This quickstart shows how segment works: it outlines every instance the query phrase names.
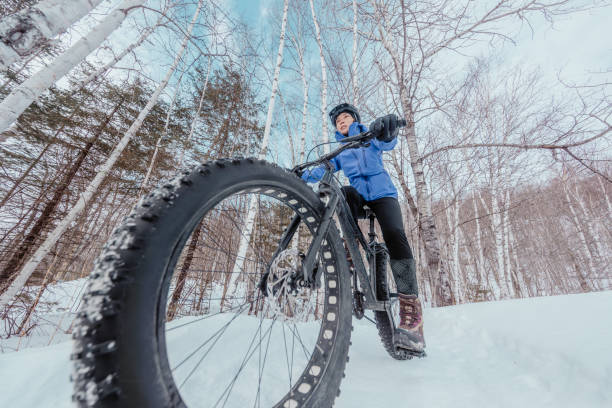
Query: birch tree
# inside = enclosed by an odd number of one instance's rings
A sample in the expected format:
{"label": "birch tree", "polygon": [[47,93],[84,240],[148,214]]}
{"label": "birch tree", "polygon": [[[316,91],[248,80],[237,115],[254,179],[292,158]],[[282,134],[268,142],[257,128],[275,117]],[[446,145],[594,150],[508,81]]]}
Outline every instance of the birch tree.
{"label": "birch tree", "polygon": [[454,95],[455,90],[442,89],[436,84],[435,69],[438,58],[447,51],[469,46],[477,41],[488,37],[507,38],[495,25],[499,22],[513,18],[525,19],[538,12],[547,16],[571,11],[572,7],[568,1],[503,0],[481,7],[467,1],[460,5],[449,2],[431,4],[401,1],[393,4],[374,0],[369,0],[370,9],[364,9],[363,13],[369,15],[373,24],[372,32],[363,32],[363,36],[380,44],[388,57],[388,76],[393,78],[402,112],[408,123],[405,133],[408,143],[412,172],[415,180],[418,205],[423,227],[424,247],[429,267],[437,271],[436,304],[443,305],[453,303],[448,277],[447,267],[440,258],[440,248],[435,220],[432,215],[428,189],[422,165],[422,158],[417,141],[417,125],[421,116],[442,108]]}
{"label": "birch tree", "polygon": [[5,17],[0,20],[0,71],[7,69],[11,64],[42,49],[53,38],[63,32],[100,4],[103,0],[44,0],[30,8]]}
{"label": "birch tree", "polygon": [[[142,5],[147,0],[124,0],[119,6],[107,16],[95,27],[89,33],[51,63],[14,89],[0,104],[0,133],[4,132],[18,117],[21,113],[47,89],[54,83],[65,75],[103,42],[125,19],[129,12],[133,11],[135,7]],[[0,142],[5,141],[0,138]]]}
{"label": "birch tree", "polygon": [[321,140],[324,145],[324,153],[329,153],[330,149],[329,145],[328,124],[327,126],[328,121],[326,109],[327,109],[327,67],[323,50],[323,44],[321,36],[321,32],[314,6],[313,0],[309,0],[315,30],[317,45],[318,43],[321,69],[321,98],[322,130]]}
{"label": "birch tree", "polygon": [[[278,89],[280,71],[283,59],[283,55],[289,0],[285,0],[284,4],[278,51],[273,80],[267,113],[261,149],[259,155],[259,159],[263,160],[266,156],[273,116],[275,100]],[[257,207],[257,201],[251,197],[248,204],[248,208],[246,218],[244,224],[244,231],[241,235],[236,258],[232,270],[231,278],[229,282],[229,287],[234,287],[237,279],[240,275],[243,269],[246,254],[252,235]]]}
{"label": "birch tree", "polygon": [[353,37],[352,56],[352,60],[351,79],[353,99],[352,101],[353,105],[356,105],[358,99],[357,92],[357,81],[356,77],[357,73],[357,46],[358,38],[357,21],[358,11],[357,4],[357,0],[353,0],[352,7],[353,5]]}
{"label": "birch tree", "polygon": [[31,258],[17,275],[12,282],[0,297],[0,308],[5,307],[15,295],[25,284],[27,280],[58,239],[66,230],[87,205],[106,177],[125,148],[142,124],[145,118],[157,102],[160,95],[166,86],[177,67],[189,42],[191,34],[203,4],[203,0],[200,0],[191,22],[178,51],[173,63],[166,73],[164,78],[158,86],[147,104],[127,131],[94,178],[79,199],[77,203],[48,236]]}

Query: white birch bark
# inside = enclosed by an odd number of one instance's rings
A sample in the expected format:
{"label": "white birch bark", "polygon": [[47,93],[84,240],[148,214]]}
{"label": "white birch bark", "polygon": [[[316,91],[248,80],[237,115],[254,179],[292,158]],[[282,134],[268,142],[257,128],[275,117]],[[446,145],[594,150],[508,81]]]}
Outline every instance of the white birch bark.
{"label": "white birch bark", "polygon": [[382,43],[390,56],[394,67],[394,71],[399,87],[399,97],[404,116],[407,121],[407,125],[404,132],[406,138],[416,190],[417,203],[420,216],[420,224],[427,264],[431,275],[435,270],[435,286],[432,290],[434,294],[433,304],[440,306],[450,305],[454,303],[453,293],[447,270],[448,266],[440,258],[440,244],[431,206],[430,196],[424,174],[423,164],[420,155],[416,136],[414,111],[402,73],[401,60],[394,45],[390,43],[388,37],[384,32],[390,32],[388,28],[384,29],[381,20],[376,21]]}
{"label": "white birch bark", "polygon": [[357,83],[356,79],[357,63],[357,6],[357,0],[353,0],[353,38],[352,59],[351,82],[352,86],[353,96],[352,104],[357,106]]}
{"label": "white birch bark", "polygon": [[305,70],[304,57],[303,50],[299,49],[298,48],[300,69],[302,81],[303,89],[303,99],[302,122],[301,127],[300,150],[299,160],[302,164],[305,160],[305,143],[307,128],[308,106],[309,91],[308,86],[309,86]]}
{"label": "white birch bark", "polygon": [[[493,261],[489,262],[489,264],[491,267],[489,272],[486,272],[486,278],[488,283],[494,299],[498,300],[503,297],[502,284],[501,279],[497,272],[498,268],[493,265]],[[489,211],[489,207],[484,199],[480,193],[479,198],[484,209]],[[494,232],[493,221],[492,222],[492,226],[491,228],[492,234],[494,237]],[[483,268],[483,270],[487,270]]]}
{"label": "white birch bark", "polygon": [[290,167],[295,166],[296,164],[296,153],[293,133],[292,128],[287,111],[285,102],[284,101],[281,92],[278,92],[279,98],[283,112],[283,115],[285,119],[285,124],[286,124],[288,140],[291,154],[291,162]]}
{"label": "white birch bark", "polygon": [[[492,215],[491,219],[492,221],[491,225],[495,244],[495,250],[497,266],[496,281],[497,279],[501,290],[499,298],[504,299],[509,297],[509,291],[507,279],[507,275],[505,271],[504,258],[504,247],[502,219],[500,212],[500,207],[498,201],[497,193],[498,189],[495,185],[493,185],[491,191],[491,211]],[[492,180],[493,184],[497,182],[496,180]]]}
{"label": "white birch bark", "polygon": [[510,288],[510,293],[511,298],[515,293],[515,289],[514,282],[512,278],[513,274],[512,267],[510,259],[508,232],[509,220],[509,213],[508,208],[510,207],[509,202],[509,190],[507,190],[505,194],[505,198],[504,203],[506,209],[502,212],[502,230],[504,241],[504,262],[506,270],[506,277],[508,281]]}
{"label": "white birch bark", "polygon": [[452,276],[455,282],[453,289],[455,299],[461,298],[460,289],[459,291],[461,277],[460,268],[459,251],[458,222],[459,202],[456,198],[451,205],[447,205],[445,211],[449,233],[449,237],[451,249],[450,251],[452,258],[451,266]]}
{"label": "white birch bark", "polygon": [[327,108],[327,71],[320,30],[314,7],[313,0],[309,0],[313,21],[315,28],[316,38],[319,49],[322,75],[321,92],[321,102],[322,124],[322,142],[325,143],[323,147],[326,154],[330,152],[328,129],[327,124],[328,119],[326,110]]}
{"label": "white birch bark", "polygon": [[[478,204],[476,198],[476,193],[474,190],[473,195],[474,216],[476,224],[476,242],[478,259],[477,260],[476,271],[478,282],[481,286],[486,283],[483,278],[485,277],[485,269],[484,252],[482,244],[482,236],[479,217]],[[490,289],[488,284],[486,284],[487,289]]]}
{"label": "white birch bark", "polygon": [[64,31],[87,14],[103,1],[101,0],[43,0],[30,8],[5,17],[0,22],[0,71],[7,69],[10,65],[21,58],[32,54],[43,48],[51,39]]}
{"label": "white birch bark", "polygon": [[[564,191],[573,220],[577,230],[578,234],[579,241],[582,247],[583,258],[586,258],[587,264],[589,269],[588,273],[584,274],[584,275],[592,277],[596,269],[593,260],[594,257],[589,246],[585,235],[583,230],[577,213],[570,197],[566,183],[563,183],[563,187]],[[600,282],[597,280],[591,284],[597,289],[601,289]]]}
{"label": "white birch bark", "polygon": [[[136,7],[143,4],[146,0],[124,0],[119,7],[106,16],[101,22],[69,49],[44,68],[25,81],[11,92],[0,104],[0,133],[4,132],[11,125],[16,121],[20,114],[48,88],[65,75],[103,42],[125,19],[128,13]],[[0,142],[5,141],[0,138]]]}
{"label": "white birch bark", "polygon": [[[608,214],[612,214],[612,205],[610,201],[609,197],[606,191],[605,185],[603,183],[602,179],[603,177],[598,176],[595,178],[597,178],[599,185],[602,191],[602,195],[604,196],[607,208]],[[608,218],[608,223],[610,220],[610,218]]]}
{"label": "white birch bark", "polygon": [[15,295],[24,285],[37,266],[45,257],[60,237],[83,210],[96,192],[129,142],[140,128],[145,118],[156,103],[161,93],[166,86],[177,67],[188,44],[190,36],[201,9],[204,0],[200,0],[193,18],[173,63],[167,72],[163,80],[157,88],[146,105],[132,124],[89,185],[81,195],[75,205],[50,234],[24,266],[7,289],[0,297],[0,308],[5,307]]}
{"label": "white birch bark", "polygon": [[579,193],[577,184],[574,185],[575,191],[575,195],[573,192],[572,194],[580,209],[583,216],[584,221],[584,225],[586,229],[588,235],[591,237],[595,251],[593,251],[597,262],[597,266],[602,266],[606,252],[601,243],[598,232],[594,226],[591,218],[584,203],[583,196]]}
{"label": "white birch bark", "polygon": [[[262,146],[259,155],[259,159],[264,159],[266,155],[274,109],[275,100],[278,88],[278,83],[283,57],[285,34],[289,1],[285,0],[281,28],[279,47],[271,92],[262,142]],[[244,262],[250,239],[253,231],[255,215],[257,210],[257,201],[251,197],[249,201],[247,215],[244,225],[244,233],[241,234],[237,256],[233,266],[231,278],[228,287],[234,287],[237,278],[243,269]]]}
{"label": "white birch bark", "polygon": [[[575,194],[570,192],[578,205],[582,214],[584,220],[583,224],[587,234],[590,239],[587,243],[590,251],[594,258],[595,269],[591,271],[597,278],[599,284],[602,289],[606,289],[610,287],[611,281],[606,267],[607,263],[607,253],[602,244],[600,238],[599,233],[595,227],[585,205],[581,194],[579,193],[577,184],[575,184]],[[565,191],[569,193],[569,186]]]}
{"label": "white birch bark", "polygon": [[[520,297],[530,297],[530,292],[526,282],[524,278],[524,274],[521,272],[519,259],[517,251],[519,246],[516,243],[513,232],[512,224],[508,218],[506,223],[507,241],[507,246],[508,250],[512,250],[513,257],[514,261],[514,268],[512,268],[512,263],[509,254],[508,257],[508,266],[512,273],[520,291]],[[506,199],[507,206],[510,207],[510,200],[511,198],[509,192],[507,192]]]}

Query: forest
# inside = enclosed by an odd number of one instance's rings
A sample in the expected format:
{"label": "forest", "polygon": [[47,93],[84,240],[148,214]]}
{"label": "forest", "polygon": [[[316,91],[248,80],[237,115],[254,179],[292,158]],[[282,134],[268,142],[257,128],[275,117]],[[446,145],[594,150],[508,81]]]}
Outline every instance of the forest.
{"label": "forest", "polygon": [[[184,169],[223,158],[254,157],[289,168],[335,148],[327,111],[342,101],[358,106],[365,124],[386,113],[396,113],[407,121],[395,149],[384,154],[384,163],[398,189],[405,229],[416,259],[422,299],[430,308],[467,303],[612,290],[612,231],[611,66],[600,66],[575,77],[557,71],[551,76],[538,67],[511,58],[501,51],[530,41],[523,33],[610,8],[609,1],[526,0],[473,1],[270,0],[256,24],[251,7],[231,0],[149,0],[63,1],[5,0],[0,3],[0,333],[2,339],[71,331],[74,309],[58,322],[46,320],[44,314],[52,304],[47,295],[54,285],[72,281],[80,283],[66,302],[78,306],[84,283],[105,243],[142,197]],[[231,230],[234,222],[266,226],[245,241],[266,248],[275,246],[287,216],[272,203],[260,202],[250,221],[222,216],[199,223],[177,268],[167,320],[202,312],[207,293],[222,294],[221,306],[240,285],[217,270],[232,270],[244,261],[226,249],[241,247],[242,237]],[[243,201],[227,203],[225,215],[254,204]]]}

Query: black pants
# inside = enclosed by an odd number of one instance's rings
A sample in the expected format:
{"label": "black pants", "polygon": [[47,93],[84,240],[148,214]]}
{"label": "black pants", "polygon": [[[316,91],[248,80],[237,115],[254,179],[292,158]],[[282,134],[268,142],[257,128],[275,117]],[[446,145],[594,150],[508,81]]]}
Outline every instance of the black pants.
{"label": "black pants", "polygon": [[353,186],[344,186],[342,189],[348,204],[355,219],[365,218],[364,204],[372,209],[375,214],[382,231],[384,241],[389,251],[390,259],[407,259],[414,258],[411,249],[404,231],[401,210],[397,199],[393,197],[385,197],[371,201],[366,201]]}
{"label": "black pants", "polygon": [[365,204],[374,211],[382,231],[384,241],[389,251],[391,268],[397,288],[398,293],[418,296],[418,286],[415,261],[404,231],[400,207],[397,199],[392,197],[384,197],[376,200],[366,201],[358,192],[354,187],[346,186],[342,189],[355,221],[360,218],[365,218],[365,212],[363,208]]}

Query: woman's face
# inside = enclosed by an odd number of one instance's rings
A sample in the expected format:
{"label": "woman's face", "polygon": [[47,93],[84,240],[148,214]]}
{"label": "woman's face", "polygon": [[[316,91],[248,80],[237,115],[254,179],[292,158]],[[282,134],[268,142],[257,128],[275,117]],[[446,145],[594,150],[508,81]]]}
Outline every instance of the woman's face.
{"label": "woman's face", "polygon": [[353,117],[347,112],[342,112],[336,119],[336,127],[340,133],[346,136],[348,133],[349,127],[354,121]]}

